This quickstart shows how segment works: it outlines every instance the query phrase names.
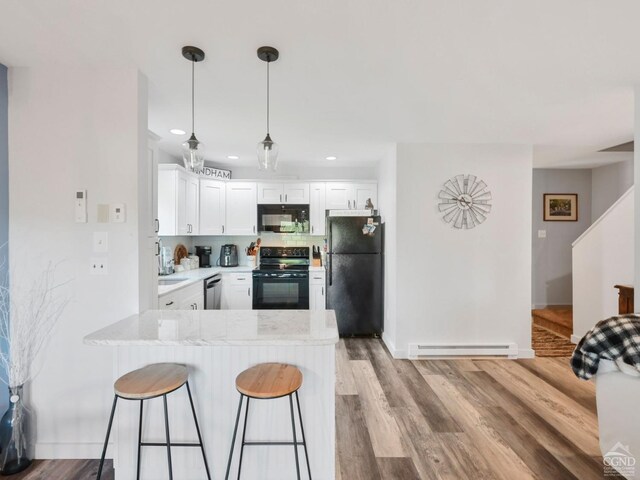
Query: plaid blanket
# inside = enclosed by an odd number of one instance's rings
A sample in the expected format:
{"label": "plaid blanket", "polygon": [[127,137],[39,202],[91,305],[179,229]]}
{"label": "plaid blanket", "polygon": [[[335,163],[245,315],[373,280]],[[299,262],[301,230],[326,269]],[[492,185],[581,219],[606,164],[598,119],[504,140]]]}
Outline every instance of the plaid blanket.
{"label": "plaid blanket", "polygon": [[619,366],[628,367],[640,372],[640,316],[633,314],[627,315],[615,316],[599,322],[580,340],[571,358],[571,366],[577,377],[584,379],[589,379],[597,373],[600,360],[605,359],[616,362]]}

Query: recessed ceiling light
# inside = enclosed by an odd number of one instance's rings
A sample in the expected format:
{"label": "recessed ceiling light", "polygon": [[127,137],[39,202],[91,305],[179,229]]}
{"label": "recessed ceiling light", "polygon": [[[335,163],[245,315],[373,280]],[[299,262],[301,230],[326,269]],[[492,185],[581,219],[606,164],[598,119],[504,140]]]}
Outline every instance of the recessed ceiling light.
{"label": "recessed ceiling light", "polygon": [[187,133],[183,130],[179,129],[171,129],[170,132],[171,133],[175,135],[184,135]]}
{"label": "recessed ceiling light", "polygon": [[335,156],[328,156],[327,155],[326,160],[334,161],[332,160],[337,160],[337,157]]}
{"label": "recessed ceiling light", "polygon": [[239,158],[239,156],[235,155],[229,155],[228,154],[227,159],[234,160],[238,160]]}

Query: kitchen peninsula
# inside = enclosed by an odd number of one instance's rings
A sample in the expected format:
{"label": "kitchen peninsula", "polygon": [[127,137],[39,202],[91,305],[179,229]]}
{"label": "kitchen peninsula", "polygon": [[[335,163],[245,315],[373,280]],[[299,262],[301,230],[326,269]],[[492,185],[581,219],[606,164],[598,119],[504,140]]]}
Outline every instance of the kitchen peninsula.
{"label": "kitchen peninsula", "polygon": [[[127,372],[152,363],[167,362],[181,363],[188,366],[191,386],[213,478],[223,478],[225,471],[239,397],[235,387],[235,377],[245,369],[261,362],[280,362],[294,364],[302,370],[304,381],[299,393],[313,477],[317,479],[333,479],[335,472],[335,345],[339,339],[334,311],[288,310],[189,310],[159,311],[153,310],[129,317],[85,337],[84,344],[114,347],[114,380]],[[114,444],[110,447],[117,479],[134,478],[137,447],[138,403],[125,401],[120,403],[114,427]],[[292,433],[287,398],[273,401],[252,402],[247,429],[247,441],[290,441]],[[242,471],[246,478],[286,480],[296,478],[292,447],[274,446],[245,448]],[[183,389],[171,395],[169,408],[172,442],[188,442],[197,439],[186,393]],[[198,449],[176,448],[172,451],[175,478],[202,480],[202,461]],[[149,401],[144,416],[145,441],[163,441],[162,400]],[[141,463],[145,478],[162,478],[166,473],[166,451],[162,448],[143,448]]]}

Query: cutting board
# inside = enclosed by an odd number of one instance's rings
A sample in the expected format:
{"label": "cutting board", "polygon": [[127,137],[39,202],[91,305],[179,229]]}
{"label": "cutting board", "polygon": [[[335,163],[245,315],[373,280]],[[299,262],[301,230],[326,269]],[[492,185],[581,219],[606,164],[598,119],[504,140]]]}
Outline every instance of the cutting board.
{"label": "cutting board", "polygon": [[188,251],[186,247],[182,244],[178,244],[175,248],[174,253],[174,264],[176,265],[180,265],[180,262],[182,258],[184,258],[188,257]]}

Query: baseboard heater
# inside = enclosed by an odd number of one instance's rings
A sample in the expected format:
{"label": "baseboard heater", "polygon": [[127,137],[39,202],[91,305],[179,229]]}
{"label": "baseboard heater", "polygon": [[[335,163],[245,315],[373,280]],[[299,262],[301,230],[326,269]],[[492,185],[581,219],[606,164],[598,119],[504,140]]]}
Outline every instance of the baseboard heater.
{"label": "baseboard heater", "polygon": [[451,345],[435,344],[414,343],[408,345],[408,356],[410,359],[431,358],[439,358],[443,359],[461,357],[492,357],[517,358],[518,352],[517,344],[513,343],[503,344],[488,344],[484,345],[474,344],[455,344]]}

